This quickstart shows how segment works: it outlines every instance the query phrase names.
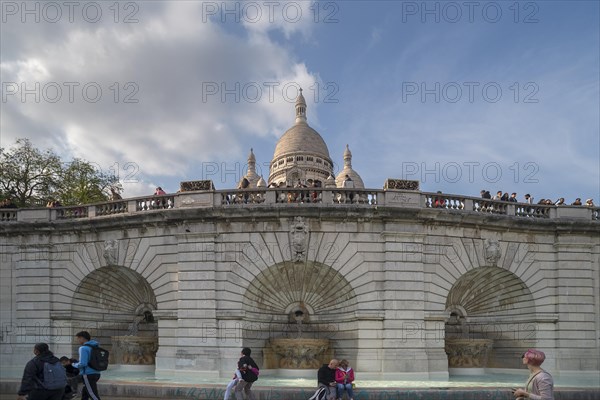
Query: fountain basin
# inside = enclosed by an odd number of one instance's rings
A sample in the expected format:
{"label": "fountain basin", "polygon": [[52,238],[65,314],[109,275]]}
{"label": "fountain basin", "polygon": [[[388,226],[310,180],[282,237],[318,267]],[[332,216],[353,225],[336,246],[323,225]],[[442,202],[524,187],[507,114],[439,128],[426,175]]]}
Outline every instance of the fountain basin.
{"label": "fountain basin", "polygon": [[449,371],[450,375],[475,375],[484,374],[493,345],[493,340],[487,339],[445,339],[445,351],[448,355]]}
{"label": "fountain basin", "polygon": [[158,348],[158,337],[134,336],[111,336],[112,346],[112,351],[111,353],[112,359],[111,363],[122,369],[126,366],[125,369],[138,371],[147,370],[154,370],[156,355]]}
{"label": "fountain basin", "polygon": [[272,339],[267,347],[271,350],[270,355],[264,354],[270,359],[267,361],[273,368],[288,369],[317,369],[321,367],[323,363],[329,362],[324,360],[330,357],[329,339],[293,338],[279,338],[277,339]]}

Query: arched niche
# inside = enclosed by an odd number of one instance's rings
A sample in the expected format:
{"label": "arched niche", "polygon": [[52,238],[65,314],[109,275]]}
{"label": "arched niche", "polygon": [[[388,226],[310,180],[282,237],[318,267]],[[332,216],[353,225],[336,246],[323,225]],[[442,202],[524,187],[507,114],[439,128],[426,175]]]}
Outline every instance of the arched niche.
{"label": "arched niche", "polygon": [[[476,340],[489,339],[494,342],[486,365],[480,367],[501,368],[519,368],[517,355],[523,350],[536,344],[535,306],[532,293],[522,280],[510,271],[497,267],[486,266],[471,270],[460,277],[451,288],[446,301],[446,313],[445,336],[446,340],[459,339],[470,345],[476,346]],[[462,360],[463,365],[470,367],[472,363],[467,360]],[[452,357],[447,345],[446,352]],[[469,349],[461,352],[468,355]]]}

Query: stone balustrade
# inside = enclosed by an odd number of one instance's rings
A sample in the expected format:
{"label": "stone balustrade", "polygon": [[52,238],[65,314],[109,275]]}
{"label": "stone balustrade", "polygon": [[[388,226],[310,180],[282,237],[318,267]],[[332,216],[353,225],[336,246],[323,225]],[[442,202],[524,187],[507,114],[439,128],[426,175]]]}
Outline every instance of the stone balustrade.
{"label": "stone balustrade", "polygon": [[56,219],[74,219],[85,218],[89,216],[88,211],[90,206],[71,206],[67,207],[62,207],[54,208],[56,211]]}
{"label": "stone balustrade", "polygon": [[117,214],[126,213],[128,210],[127,201],[113,201],[113,202],[101,204],[95,206],[95,212],[96,216],[112,215]]}
{"label": "stone balustrade", "polygon": [[333,188],[280,188],[254,189],[224,190],[185,191],[169,195],[140,197],[87,205],[51,208],[5,209],[0,210],[0,223],[29,222],[101,218],[109,218],[114,215],[131,214],[179,208],[261,207],[268,206],[285,207],[293,205],[345,207],[372,208],[379,207],[402,208],[421,208],[443,212],[503,215],[510,217],[538,219],[576,219],[592,221],[600,221],[600,207],[542,205],[499,201],[458,195],[401,190],[390,190]]}
{"label": "stone balustrade", "polygon": [[175,200],[173,195],[163,195],[159,196],[147,196],[136,200],[136,211],[145,211],[161,209],[170,209],[175,207]]}
{"label": "stone balustrade", "polygon": [[0,210],[0,222],[13,221],[17,221],[17,209],[2,209],[4,210]]}

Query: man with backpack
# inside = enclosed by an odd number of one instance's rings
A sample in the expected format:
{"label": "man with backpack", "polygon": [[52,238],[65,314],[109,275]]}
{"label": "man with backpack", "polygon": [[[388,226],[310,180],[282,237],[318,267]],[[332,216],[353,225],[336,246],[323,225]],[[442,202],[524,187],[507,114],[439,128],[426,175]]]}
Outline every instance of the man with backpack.
{"label": "man with backpack", "polygon": [[81,345],[79,348],[79,362],[74,364],[73,367],[79,369],[79,372],[83,379],[84,386],[82,390],[82,400],[100,400],[97,387],[97,383],[100,378],[100,371],[106,370],[108,363],[108,352],[100,348],[98,342],[91,339],[90,334],[86,331],[81,331],[76,334],[76,341]]}
{"label": "man with backpack", "polygon": [[47,343],[39,343],[34,346],[34,351],[35,357],[26,364],[23,375],[21,386],[18,392],[18,400],[61,400],[63,396],[67,382],[66,373],[58,358],[54,356]]}

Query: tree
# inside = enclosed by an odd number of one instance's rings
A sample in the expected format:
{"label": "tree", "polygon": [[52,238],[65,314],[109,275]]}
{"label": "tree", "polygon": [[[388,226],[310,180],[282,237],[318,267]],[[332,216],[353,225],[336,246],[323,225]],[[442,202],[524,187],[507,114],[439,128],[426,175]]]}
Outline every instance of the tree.
{"label": "tree", "polygon": [[11,197],[19,207],[32,206],[38,206],[50,198],[50,194],[56,185],[61,167],[60,158],[50,150],[43,152],[33,147],[29,139],[17,139],[15,147],[9,150],[0,147],[0,190],[3,197]]}
{"label": "tree", "polygon": [[62,169],[60,175],[59,183],[54,195],[63,205],[89,204],[108,200],[111,187],[116,188],[120,188],[117,176],[104,174],[96,168],[93,164],[81,159],[75,158]]}
{"label": "tree", "polygon": [[48,201],[57,200],[63,205],[75,205],[106,201],[109,195],[111,187],[121,190],[121,186],[116,176],[109,174],[104,174],[90,162],[76,158],[67,163],[63,163],[58,155],[51,150],[41,151],[33,146],[28,139],[18,139],[14,147],[8,150],[0,147],[0,194],[2,198],[11,197],[19,207],[33,207],[45,205]]}

